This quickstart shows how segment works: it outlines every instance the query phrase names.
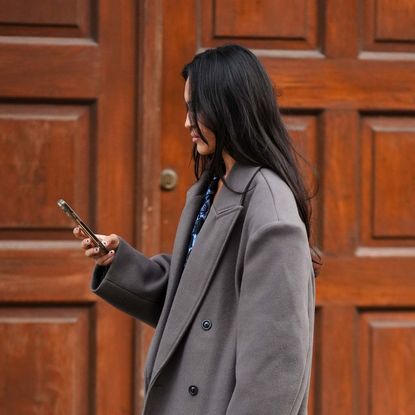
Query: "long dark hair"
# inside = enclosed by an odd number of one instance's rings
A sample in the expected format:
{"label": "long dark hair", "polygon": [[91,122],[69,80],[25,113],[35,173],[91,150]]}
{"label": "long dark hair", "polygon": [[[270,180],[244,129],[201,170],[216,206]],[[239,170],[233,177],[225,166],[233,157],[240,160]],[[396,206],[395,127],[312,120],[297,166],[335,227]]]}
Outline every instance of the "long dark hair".
{"label": "long dark hair", "polygon": [[[297,165],[296,154],[292,141],[283,123],[277,103],[276,96],[272,83],[261,63],[254,54],[247,49],[238,45],[225,45],[199,53],[183,68],[182,75],[184,79],[189,81],[191,102],[188,102],[191,122],[195,127],[200,137],[206,142],[200,129],[198,121],[211,130],[216,139],[216,146],[213,154],[206,156],[199,155],[194,144],[192,152],[196,179],[207,169],[212,175],[218,175],[225,186],[229,188],[224,178],[225,166],[222,156],[223,150],[239,163],[269,168],[275,172],[289,187],[293,193],[300,216],[305,225],[308,237],[310,241],[311,204],[309,195]],[[322,262],[315,249],[311,248],[314,269],[316,277]]]}

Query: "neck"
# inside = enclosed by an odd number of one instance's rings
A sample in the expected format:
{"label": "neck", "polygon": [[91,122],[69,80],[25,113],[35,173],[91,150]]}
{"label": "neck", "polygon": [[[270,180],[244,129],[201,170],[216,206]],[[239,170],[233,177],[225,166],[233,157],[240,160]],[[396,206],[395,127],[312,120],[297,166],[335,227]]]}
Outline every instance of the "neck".
{"label": "neck", "polygon": [[[226,178],[231,169],[235,163],[235,160],[230,156],[226,153],[222,153],[224,154],[222,155],[225,165],[225,167],[226,171],[224,177]],[[219,180],[218,187],[215,197],[216,199],[216,196],[223,185],[223,181]]]}
{"label": "neck", "polygon": [[226,171],[225,173],[225,177],[226,177],[231,169],[235,163],[235,161],[229,154],[225,153],[224,152],[222,156],[225,164]]}

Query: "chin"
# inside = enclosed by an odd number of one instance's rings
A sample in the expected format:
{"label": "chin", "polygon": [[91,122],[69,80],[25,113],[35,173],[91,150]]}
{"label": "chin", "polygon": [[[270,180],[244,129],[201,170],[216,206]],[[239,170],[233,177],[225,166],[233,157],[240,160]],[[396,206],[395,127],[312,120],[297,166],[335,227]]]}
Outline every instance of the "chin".
{"label": "chin", "polygon": [[212,154],[215,151],[211,149],[208,146],[204,145],[197,145],[196,147],[197,151],[200,155],[205,156]]}

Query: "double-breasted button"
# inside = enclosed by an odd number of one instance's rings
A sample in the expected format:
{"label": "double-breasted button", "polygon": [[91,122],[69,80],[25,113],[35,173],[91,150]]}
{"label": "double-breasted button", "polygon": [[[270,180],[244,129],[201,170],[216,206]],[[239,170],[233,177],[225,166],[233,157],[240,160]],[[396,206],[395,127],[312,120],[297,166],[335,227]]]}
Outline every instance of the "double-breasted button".
{"label": "double-breasted button", "polygon": [[203,330],[207,331],[211,329],[212,325],[212,322],[209,320],[203,320],[202,325]]}
{"label": "double-breasted button", "polygon": [[190,394],[190,395],[195,396],[198,394],[198,390],[199,390],[197,386],[193,385],[192,385],[190,386],[189,386],[188,390]]}

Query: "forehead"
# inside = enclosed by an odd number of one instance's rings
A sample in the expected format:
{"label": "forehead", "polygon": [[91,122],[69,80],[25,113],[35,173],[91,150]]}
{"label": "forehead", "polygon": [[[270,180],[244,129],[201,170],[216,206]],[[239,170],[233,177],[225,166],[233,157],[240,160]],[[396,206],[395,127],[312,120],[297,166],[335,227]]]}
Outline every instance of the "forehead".
{"label": "forehead", "polygon": [[184,99],[186,102],[190,101],[190,87],[189,78],[188,78],[185,83],[184,90]]}

